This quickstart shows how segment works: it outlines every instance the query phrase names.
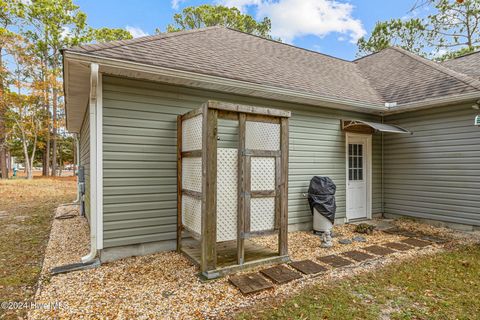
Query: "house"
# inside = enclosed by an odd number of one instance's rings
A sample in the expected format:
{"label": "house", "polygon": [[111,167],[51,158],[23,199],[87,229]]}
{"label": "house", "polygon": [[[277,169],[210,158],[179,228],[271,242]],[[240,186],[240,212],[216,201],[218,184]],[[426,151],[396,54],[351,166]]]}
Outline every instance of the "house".
{"label": "house", "polygon": [[[288,231],[311,229],[312,219],[305,196],[311,178],[316,175],[331,177],[337,186],[337,223],[369,219],[377,215],[390,217],[407,216],[469,229],[480,227],[480,128],[474,125],[480,97],[480,54],[475,53],[442,63],[432,62],[401,49],[392,47],[354,61],[348,61],[221,27],[200,29],[76,47],[63,50],[67,129],[80,137],[80,164],[85,167],[86,189],[84,201],[91,228],[91,253],[87,260],[99,254],[103,261],[176,248],[177,231],[177,116],[188,113],[210,100],[289,111]],[[218,124],[218,144],[233,142],[229,137],[238,129],[234,123]]]}

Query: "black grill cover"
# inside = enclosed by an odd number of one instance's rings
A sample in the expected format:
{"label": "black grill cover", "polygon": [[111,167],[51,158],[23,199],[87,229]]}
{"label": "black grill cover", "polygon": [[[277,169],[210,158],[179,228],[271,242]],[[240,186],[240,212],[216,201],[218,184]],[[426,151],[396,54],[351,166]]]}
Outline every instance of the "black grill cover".
{"label": "black grill cover", "polygon": [[311,180],[308,192],[308,198],[312,215],[313,215],[314,211],[313,210],[314,208],[325,217],[333,224],[334,222],[336,210],[335,194],[336,190],[336,186],[333,182],[329,177],[324,177],[314,176]]}

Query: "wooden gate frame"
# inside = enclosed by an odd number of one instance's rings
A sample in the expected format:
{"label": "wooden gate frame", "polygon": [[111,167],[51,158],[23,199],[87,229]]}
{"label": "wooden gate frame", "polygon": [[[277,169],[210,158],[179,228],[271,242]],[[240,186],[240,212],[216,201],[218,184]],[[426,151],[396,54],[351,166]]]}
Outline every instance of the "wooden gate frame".
{"label": "wooden gate frame", "polygon": [[[199,108],[177,117],[177,251],[182,252],[182,232],[184,228],[182,224],[182,193],[202,199],[200,244],[201,248],[201,258],[199,262],[201,273],[208,278],[214,278],[235,271],[265,263],[283,262],[288,260],[288,243],[287,239],[288,217],[288,156],[289,140],[288,125],[291,112],[282,110],[214,101],[208,101]],[[239,126],[238,161],[238,200],[237,223],[237,265],[217,269],[216,234],[217,158],[218,119],[238,120]],[[246,174],[250,169],[250,156],[276,157],[276,182],[275,195],[279,194],[275,202],[275,233],[278,233],[278,256],[249,262],[244,262],[244,255],[245,251],[244,242],[246,238],[262,234],[250,233],[246,228],[245,216],[249,216],[249,204],[250,197],[273,196],[260,191],[254,193],[250,192],[250,176]],[[280,151],[249,150],[245,150],[245,141],[246,121],[254,121],[280,124]],[[186,157],[201,157],[202,161],[202,193],[182,189],[182,159]],[[202,150],[197,150],[182,152],[182,123],[186,120],[202,114]],[[246,209],[247,215],[242,214]]]}

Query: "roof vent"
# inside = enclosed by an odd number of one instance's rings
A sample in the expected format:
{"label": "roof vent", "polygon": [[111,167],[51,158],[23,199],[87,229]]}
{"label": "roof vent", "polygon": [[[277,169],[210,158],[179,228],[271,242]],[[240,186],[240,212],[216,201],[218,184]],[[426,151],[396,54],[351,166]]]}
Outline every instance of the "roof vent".
{"label": "roof vent", "polygon": [[385,107],[390,108],[396,107],[397,106],[397,102],[386,102],[385,105]]}
{"label": "roof vent", "polygon": [[475,120],[474,125],[476,126],[480,126],[480,115],[477,115],[475,118]]}

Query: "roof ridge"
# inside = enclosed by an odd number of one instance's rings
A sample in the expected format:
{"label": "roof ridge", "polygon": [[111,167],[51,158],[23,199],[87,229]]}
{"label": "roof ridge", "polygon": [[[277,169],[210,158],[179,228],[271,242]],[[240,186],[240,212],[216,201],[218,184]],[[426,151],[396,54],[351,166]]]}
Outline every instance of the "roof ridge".
{"label": "roof ridge", "polygon": [[379,90],[374,84],[372,80],[364,73],[359,65],[353,61],[352,61],[355,67],[355,68],[362,79],[364,79],[368,84],[368,85],[372,90],[375,94],[378,99],[384,103],[388,102],[379,91]]}
{"label": "roof ridge", "polygon": [[225,29],[226,29],[240,33],[250,36],[256,37],[260,39],[272,42],[300,50],[313,53],[319,55],[330,58],[342,61],[343,62],[353,63],[353,61],[345,59],[338,57],[309,49],[304,48],[272,39],[261,37],[261,36],[249,33],[229,27],[222,26],[218,26],[218,28]]}
{"label": "roof ridge", "polygon": [[[116,47],[127,46],[133,44],[145,43],[156,40],[168,38],[181,36],[193,33],[208,31],[209,30],[219,28],[219,26],[208,27],[196,29],[183,30],[174,32],[168,32],[153,35],[149,35],[130,39],[126,40],[119,40],[111,41],[103,43],[98,43],[88,44],[65,49],[73,51],[77,49],[88,50],[88,52],[95,52],[107,49],[118,48]],[[104,47],[94,49],[88,49],[89,47],[93,47],[101,45]]]}
{"label": "roof ridge", "polygon": [[455,57],[442,61],[441,60],[441,64],[452,61],[459,59],[476,54],[480,53],[480,50],[476,50],[478,51],[474,51],[472,52],[466,53],[462,55]]}
{"label": "roof ridge", "polygon": [[476,80],[469,76],[459,72],[455,71],[440,64],[427,59],[420,56],[412,53],[406,50],[399,47],[393,46],[388,48],[384,49],[385,50],[391,49],[401,53],[423,64],[447,75],[455,78],[476,89],[480,90],[480,81]]}
{"label": "roof ridge", "polygon": [[373,56],[387,49],[391,48],[392,47],[388,47],[374,52],[372,52],[363,56],[357,58],[351,61],[354,63],[358,62],[358,61],[363,59],[366,58]]}

